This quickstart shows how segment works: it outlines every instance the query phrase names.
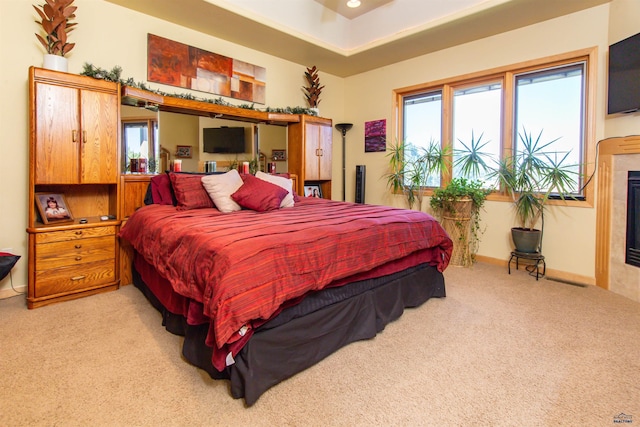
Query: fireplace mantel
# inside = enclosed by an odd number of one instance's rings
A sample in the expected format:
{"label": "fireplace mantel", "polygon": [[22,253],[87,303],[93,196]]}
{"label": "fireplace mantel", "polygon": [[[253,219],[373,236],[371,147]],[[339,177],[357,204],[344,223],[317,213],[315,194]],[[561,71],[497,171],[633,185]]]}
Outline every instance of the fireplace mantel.
{"label": "fireplace mantel", "polygon": [[610,289],[611,248],[612,230],[613,192],[614,160],[614,156],[621,155],[640,154],[640,136],[610,138],[600,141],[598,145],[598,155],[596,227],[596,255],[595,266],[596,284],[605,289]]}

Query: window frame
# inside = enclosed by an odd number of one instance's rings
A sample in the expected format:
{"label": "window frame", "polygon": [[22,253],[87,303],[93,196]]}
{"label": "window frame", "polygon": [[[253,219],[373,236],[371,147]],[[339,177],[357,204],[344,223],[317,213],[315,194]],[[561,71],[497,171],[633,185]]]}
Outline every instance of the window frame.
{"label": "window frame", "polygon": [[[517,132],[514,128],[515,118],[515,76],[521,74],[581,62],[585,62],[584,111],[582,159],[584,182],[589,182],[595,170],[595,141],[597,69],[597,47],[593,47],[495,68],[397,89],[393,90],[395,117],[395,138],[399,141],[404,140],[403,130],[405,126],[403,114],[405,97],[438,91],[442,92],[441,142],[443,146],[453,138],[453,93],[461,88],[485,83],[502,81],[502,116],[500,150],[503,156],[508,156],[513,146]],[[568,206],[593,207],[594,185],[586,185],[583,196],[578,200],[550,200],[548,204]],[[491,192],[487,199],[491,201],[512,201],[502,190]],[[452,167],[441,175],[441,186],[446,185],[452,178]],[[428,196],[433,195],[433,188],[424,188],[423,193]],[[449,166],[452,161],[452,154],[449,158]]]}

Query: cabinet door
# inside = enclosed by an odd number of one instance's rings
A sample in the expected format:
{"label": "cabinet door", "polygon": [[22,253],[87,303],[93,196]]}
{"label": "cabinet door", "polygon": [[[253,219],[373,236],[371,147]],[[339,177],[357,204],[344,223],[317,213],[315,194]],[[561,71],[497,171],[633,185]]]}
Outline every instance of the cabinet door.
{"label": "cabinet door", "polygon": [[82,90],[81,95],[82,133],[81,137],[82,141],[81,148],[81,183],[116,183],[118,179],[117,151],[118,147],[117,141],[118,119],[117,115],[118,109],[118,97],[114,94]]}
{"label": "cabinet door", "polygon": [[320,180],[320,162],[319,158],[320,152],[320,136],[318,126],[312,123],[307,123],[305,126],[305,138],[304,142],[305,158],[305,180]]}
{"label": "cabinet door", "polygon": [[318,146],[320,150],[319,153],[319,180],[331,180],[332,176],[332,129],[330,126],[318,125]]}
{"label": "cabinet door", "polygon": [[35,184],[73,184],[78,182],[79,148],[80,139],[79,132],[78,101],[78,89],[40,83],[36,83],[36,106],[37,116],[35,120],[35,133],[34,156]]}
{"label": "cabinet door", "polygon": [[147,175],[141,175],[137,176],[133,175],[124,175],[121,182],[122,196],[120,207],[120,215],[122,219],[126,219],[138,209],[144,205],[144,201],[150,182],[151,177]]}

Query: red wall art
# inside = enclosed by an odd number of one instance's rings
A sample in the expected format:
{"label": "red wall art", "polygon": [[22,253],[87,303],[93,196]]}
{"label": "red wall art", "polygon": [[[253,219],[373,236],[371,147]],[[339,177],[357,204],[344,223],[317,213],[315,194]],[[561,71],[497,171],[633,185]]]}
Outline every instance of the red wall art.
{"label": "red wall art", "polygon": [[152,34],[148,34],[148,42],[147,77],[148,81],[209,93],[256,103],[264,104],[266,95],[266,69],[261,67],[157,36]]}

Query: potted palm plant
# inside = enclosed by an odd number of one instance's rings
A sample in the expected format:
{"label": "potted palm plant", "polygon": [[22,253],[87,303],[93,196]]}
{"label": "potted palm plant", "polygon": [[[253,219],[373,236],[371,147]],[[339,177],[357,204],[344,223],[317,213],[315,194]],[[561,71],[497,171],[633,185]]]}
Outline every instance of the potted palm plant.
{"label": "potted palm plant", "polygon": [[68,43],[68,35],[74,28],[78,24],[70,21],[75,17],[76,6],[72,6],[73,0],[45,0],[45,3],[39,6],[33,6],[41,20],[35,22],[39,23],[44,31],[44,37],[39,34],[35,34],[38,40],[46,50],[43,67],[60,71],[67,71],[67,62],[65,55],[71,51],[76,43]]}
{"label": "potted palm plant", "polygon": [[[542,235],[544,219],[544,211],[548,201],[553,198],[565,199],[575,197],[571,195],[575,190],[580,174],[580,164],[569,164],[569,152],[560,152],[549,149],[559,138],[544,142],[542,140],[542,129],[536,136],[524,129],[518,135],[520,146],[517,151],[498,160],[481,150],[487,144],[481,142],[482,135],[476,141],[472,140],[458,155],[456,163],[463,175],[480,177],[484,176],[487,182],[492,182],[509,196],[514,205],[518,226],[512,227],[511,232],[516,251],[526,253],[539,253],[541,249]],[[540,229],[536,228],[540,223]]]}
{"label": "potted palm plant", "polygon": [[[547,203],[553,196],[562,200],[569,198],[576,198],[572,194],[575,190],[580,174],[580,164],[569,164],[569,152],[563,153],[549,150],[550,145],[560,138],[545,142],[541,141],[542,131],[535,137],[524,129],[518,135],[521,145],[518,151],[496,163],[496,167],[492,174],[513,202],[519,226],[512,228],[512,236],[517,252],[534,253],[540,252],[541,246],[544,221],[544,211]],[[540,229],[536,228],[540,222]]]}
{"label": "potted palm plant", "polygon": [[447,171],[447,158],[450,151],[449,147],[442,148],[439,143],[431,140],[427,147],[418,147],[404,141],[391,146],[388,150],[389,167],[390,171],[385,176],[388,188],[392,189],[394,193],[403,193],[411,210],[417,203],[417,208],[421,209],[425,187],[438,185],[437,181],[433,182],[436,176],[440,177],[441,173]]}

